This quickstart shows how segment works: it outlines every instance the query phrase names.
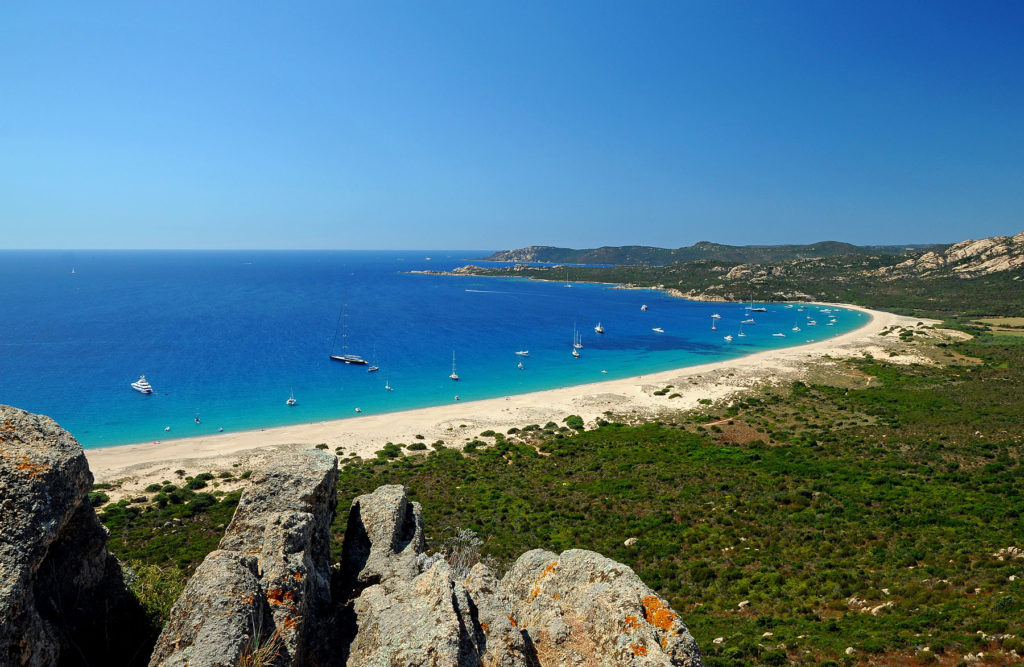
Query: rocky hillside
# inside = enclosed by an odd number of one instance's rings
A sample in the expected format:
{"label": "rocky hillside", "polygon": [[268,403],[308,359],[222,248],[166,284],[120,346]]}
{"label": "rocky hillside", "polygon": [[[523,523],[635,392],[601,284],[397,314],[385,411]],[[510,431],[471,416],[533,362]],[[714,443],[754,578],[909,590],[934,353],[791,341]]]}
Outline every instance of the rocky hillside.
{"label": "rocky hillside", "polygon": [[747,246],[736,246],[700,241],[691,246],[669,249],[644,246],[632,246],[604,247],[593,249],[575,249],[544,246],[531,246],[524,248],[500,251],[483,259],[491,261],[512,262],[539,262],[552,263],[663,266],[674,263],[708,259],[728,262],[751,263],[777,262],[844,255],[901,255],[919,250],[926,247],[940,251],[946,246],[859,246],[840,242],[828,241],[805,245]]}
{"label": "rocky hillside", "polygon": [[[626,566],[589,551],[571,550],[558,554],[536,549],[523,554],[501,579],[483,564],[468,562],[460,554],[427,553],[422,511],[400,485],[383,486],[351,501],[340,563],[329,563],[330,526],[336,507],[337,458],[319,450],[309,450],[279,457],[265,469],[254,472],[217,549],[207,555],[179,597],[148,661],[150,666],[210,667],[311,665],[430,666],[660,665],[701,666],[701,652],[678,614]],[[92,480],[79,444],[50,419],[0,405],[0,657],[1,665],[139,664],[139,642],[146,639],[125,621],[131,614],[110,615],[130,602],[118,563],[105,549],[106,535],[85,497]]]}
{"label": "rocky hillside", "polygon": [[893,279],[910,276],[931,277],[942,275],[970,278],[1014,269],[1024,265],[1024,232],[1013,236],[999,236],[976,240],[966,240],[955,244],[943,250],[934,250],[917,255],[895,265],[879,269],[876,274],[884,278]]}

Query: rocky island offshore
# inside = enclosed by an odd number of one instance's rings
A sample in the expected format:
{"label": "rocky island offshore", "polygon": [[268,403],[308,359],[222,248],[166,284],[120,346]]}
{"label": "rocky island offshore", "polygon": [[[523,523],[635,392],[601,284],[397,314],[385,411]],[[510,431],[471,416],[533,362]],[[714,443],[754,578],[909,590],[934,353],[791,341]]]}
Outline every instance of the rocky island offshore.
{"label": "rocky island offshore", "polygon": [[[427,552],[422,510],[399,485],[384,486],[351,501],[341,561],[332,566],[329,559],[330,527],[336,504],[337,458],[321,450],[286,453],[254,473],[216,550],[207,555],[178,599],[149,657],[148,665],[440,665],[702,665],[700,650],[678,614],[626,566],[590,551],[576,549],[557,554],[538,549],[525,552],[500,579],[483,563],[470,563]],[[131,620],[139,611],[126,582],[133,576],[105,549],[106,534],[87,498],[92,477],[77,441],[49,418],[0,405],[0,659],[3,665],[145,664],[145,647],[133,633]]]}

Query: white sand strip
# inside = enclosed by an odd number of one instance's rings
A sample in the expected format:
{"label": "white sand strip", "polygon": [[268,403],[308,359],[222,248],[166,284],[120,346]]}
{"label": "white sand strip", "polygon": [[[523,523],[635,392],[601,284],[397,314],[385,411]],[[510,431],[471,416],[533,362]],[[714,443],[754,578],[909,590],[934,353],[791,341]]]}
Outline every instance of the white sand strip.
{"label": "white sand strip", "polygon": [[[878,332],[895,325],[911,327],[923,320],[841,304],[819,304],[858,310],[871,316],[867,323],[854,331],[818,342],[756,353],[741,358],[626,378],[497,398],[382,414],[369,414],[353,418],[159,442],[134,444],[86,450],[87,459],[97,481],[128,479],[135,481],[171,479],[174,470],[185,469],[190,474],[210,470],[250,467],[283,448],[306,448],[325,442],[333,452],[339,446],[347,453],[369,458],[387,442],[412,443],[420,440],[428,445],[440,438],[448,447],[461,446],[487,429],[503,433],[510,428],[553,421],[560,424],[570,414],[580,415],[589,426],[607,411],[620,415],[653,416],[662,411],[694,408],[702,398],[717,400],[765,382],[790,381],[800,376],[808,361],[828,355],[837,358],[858,356],[867,350],[877,350],[883,341]],[[670,384],[679,396],[670,400],[667,395],[655,396],[653,392]]]}

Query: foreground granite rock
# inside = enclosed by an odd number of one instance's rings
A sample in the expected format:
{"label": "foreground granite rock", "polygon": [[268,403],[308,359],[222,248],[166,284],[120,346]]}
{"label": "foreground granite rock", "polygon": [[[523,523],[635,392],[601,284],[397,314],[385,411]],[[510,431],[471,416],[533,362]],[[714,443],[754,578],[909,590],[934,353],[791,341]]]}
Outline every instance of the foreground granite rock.
{"label": "foreground granite rock", "polygon": [[416,558],[426,550],[421,504],[408,501],[404,488],[400,485],[386,485],[377,488],[374,492],[360,496],[352,501],[343,547],[342,565],[350,589],[356,594],[365,587],[380,584],[390,589],[410,581],[420,573]]}
{"label": "foreground granite rock", "polygon": [[521,556],[501,581],[499,588],[520,628],[528,635],[541,665],[583,664],[594,665],[702,665],[702,660],[696,642],[677,614],[628,567],[594,552],[583,550],[568,550],[559,555],[543,550],[532,550]]}
{"label": "foreground granite rock", "polygon": [[570,550],[558,555],[540,549],[525,553],[499,583],[486,566],[478,563],[464,580],[457,579],[445,559],[417,559],[428,569],[417,575],[416,556],[423,552],[421,511],[417,503],[409,503],[401,486],[387,486],[355,499],[350,513],[343,562],[349,581],[355,583],[342,645],[347,664],[386,667],[499,665],[503,667],[561,665],[673,665],[697,667],[703,664],[697,644],[676,613],[628,567],[590,551]]}
{"label": "foreground granite rock", "polygon": [[329,540],[336,495],[337,461],[334,456],[315,449],[283,455],[267,468],[254,473],[218,549],[207,556],[176,603],[152,655],[150,665],[188,665],[192,667],[239,664],[240,658],[264,651],[267,665],[311,664],[329,630],[324,627],[331,615]]}
{"label": "foreground granite rock", "polygon": [[38,666],[69,662],[107,660],[112,656],[102,634],[109,611],[120,607],[128,600],[117,560],[106,551],[106,534],[87,498],[93,480],[80,444],[51,419],[8,406],[0,406],[0,664]]}

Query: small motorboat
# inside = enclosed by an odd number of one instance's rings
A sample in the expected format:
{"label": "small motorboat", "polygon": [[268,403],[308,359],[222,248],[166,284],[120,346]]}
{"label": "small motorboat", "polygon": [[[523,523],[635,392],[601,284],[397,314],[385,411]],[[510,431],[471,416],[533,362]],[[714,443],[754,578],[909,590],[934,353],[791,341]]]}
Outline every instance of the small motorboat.
{"label": "small motorboat", "polygon": [[659,327],[654,327],[656,328],[652,328],[652,332],[653,331],[657,333],[664,333],[664,331],[663,329]]}
{"label": "small motorboat", "polygon": [[520,350],[515,352],[516,355],[524,357],[528,357],[529,355],[529,351],[527,350]]}
{"label": "small motorboat", "polygon": [[734,341],[733,340],[733,336],[731,335],[726,335],[723,337],[725,341],[730,342]]}
{"label": "small motorboat", "polygon": [[152,394],[153,392],[151,385],[149,384],[144,375],[142,375],[137,382],[132,382],[130,386],[137,391],[144,394]]}

